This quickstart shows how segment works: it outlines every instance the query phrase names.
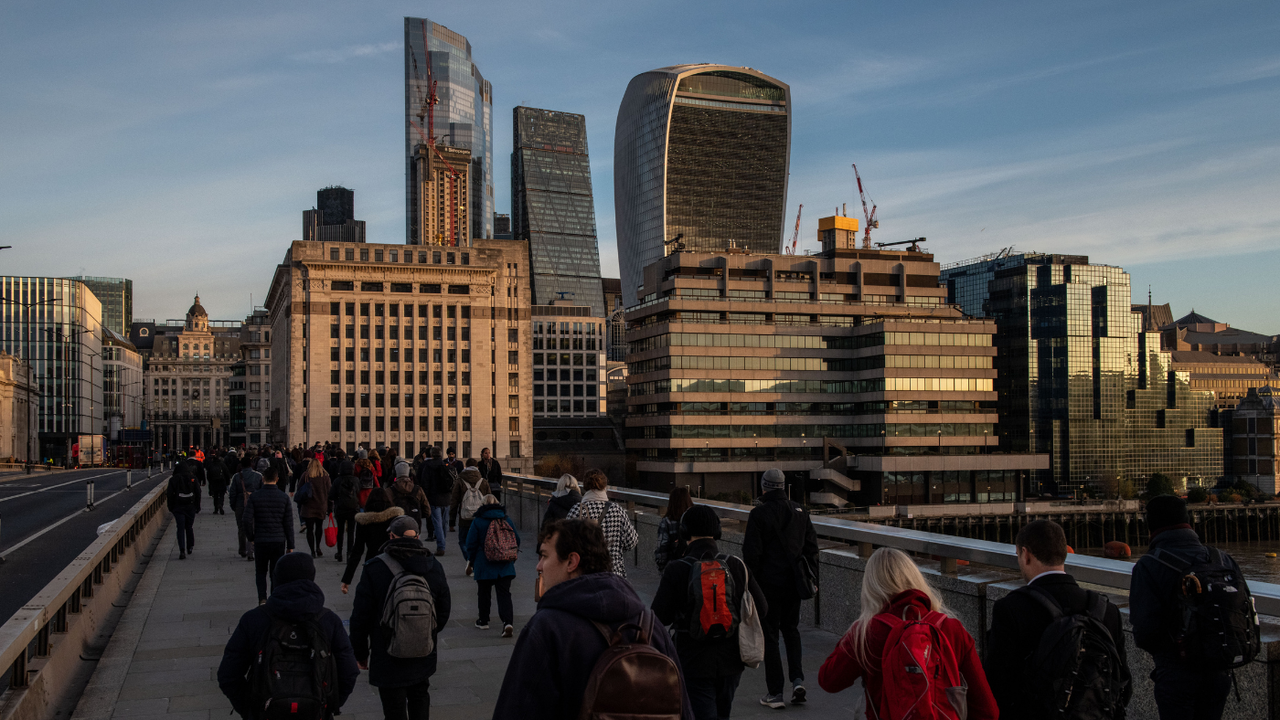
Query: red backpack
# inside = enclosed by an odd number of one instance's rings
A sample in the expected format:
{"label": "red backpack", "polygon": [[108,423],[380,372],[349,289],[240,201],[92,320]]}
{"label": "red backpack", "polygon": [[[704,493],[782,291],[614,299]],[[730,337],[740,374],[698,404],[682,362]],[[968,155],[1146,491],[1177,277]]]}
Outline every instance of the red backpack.
{"label": "red backpack", "polygon": [[512,527],[505,517],[491,520],[487,529],[484,546],[484,553],[487,561],[493,563],[505,563],[515,561],[518,557],[518,543],[516,535]]}
{"label": "red backpack", "polygon": [[917,608],[908,608],[915,611],[916,619],[899,618],[887,615],[879,616],[892,627],[884,648],[881,662],[882,680],[881,696],[872,704],[877,720],[960,720],[967,715],[966,685],[959,669],[959,664],[949,640],[942,630],[942,624],[948,617],[941,612],[930,612],[921,617]]}
{"label": "red backpack", "polygon": [[709,559],[687,557],[680,560],[691,566],[687,613],[687,630],[691,638],[695,640],[735,637],[740,619],[739,608],[735,605],[736,591],[734,578],[728,566],[729,556],[721,554]]}

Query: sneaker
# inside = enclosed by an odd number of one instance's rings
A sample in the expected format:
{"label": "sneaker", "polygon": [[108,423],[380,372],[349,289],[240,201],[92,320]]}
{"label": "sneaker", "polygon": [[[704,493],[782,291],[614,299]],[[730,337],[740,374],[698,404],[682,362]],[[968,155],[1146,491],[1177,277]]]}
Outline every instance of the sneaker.
{"label": "sneaker", "polygon": [[179,559],[184,561],[187,557],[186,553],[184,553],[180,552]]}
{"label": "sneaker", "polygon": [[342,554],[340,553],[341,552],[337,553],[335,557],[335,561],[340,562],[342,562],[343,558]]}
{"label": "sneaker", "polygon": [[472,563],[468,562],[465,571],[466,576],[472,576],[473,572],[473,567]]}
{"label": "sneaker", "polygon": [[316,557],[322,558],[324,555],[323,550],[317,550]]}
{"label": "sneaker", "polygon": [[767,695],[760,699],[760,705],[774,709],[781,709],[785,707],[783,695],[781,693],[774,695]]}
{"label": "sneaker", "polygon": [[486,621],[477,620],[474,626],[476,629],[485,630],[489,629],[489,625]]}
{"label": "sneaker", "polygon": [[261,606],[265,605],[266,601],[265,599],[260,599],[259,602],[259,606]]}
{"label": "sneaker", "polygon": [[507,638],[511,638],[513,635],[513,626],[510,624],[505,624],[502,633],[502,637]]}
{"label": "sneaker", "polygon": [[793,686],[793,693],[790,701],[792,705],[804,704],[807,700],[806,689],[800,684],[798,683]]}

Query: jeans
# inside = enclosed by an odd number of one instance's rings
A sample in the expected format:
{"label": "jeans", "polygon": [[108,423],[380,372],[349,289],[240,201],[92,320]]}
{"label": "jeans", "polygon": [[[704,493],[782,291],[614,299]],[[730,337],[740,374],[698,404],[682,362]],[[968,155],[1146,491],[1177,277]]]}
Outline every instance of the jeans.
{"label": "jeans", "polygon": [[239,509],[233,509],[233,511],[237,527],[238,553],[243,557],[247,555],[248,541],[243,529],[243,508]]}
{"label": "jeans", "polygon": [[344,545],[343,540],[345,535],[346,540],[345,547],[345,552],[349,555],[354,545],[356,526],[354,515],[350,516],[335,515],[335,521],[337,532],[337,540],[336,551],[340,556],[344,551]]}
{"label": "jeans", "polygon": [[733,675],[713,677],[686,677],[685,682],[695,720],[719,720],[729,718],[733,702],[742,674],[739,672]]}
{"label": "jeans", "polygon": [[194,534],[193,525],[196,512],[194,507],[176,507],[172,512],[176,522],[177,543],[181,554],[186,554],[187,550],[194,547]]}
{"label": "jeans", "polygon": [[[255,579],[257,587],[259,601],[264,600],[268,597],[267,588],[267,579],[269,575],[273,576],[276,563],[285,553],[285,542],[269,542],[265,543],[253,542],[255,557]],[[274,580],[272,576],[272,589],[274,589]]]}
{"label": "jeans", "polygon": [[458,544],[461,549],[463,557],[470,562],[470,558],[468,557],[466,545],[469,532],[473,519],[466,519],[458,518]]}
{"label": "jeans", "polygon": [[384,720],[428,720],[430,713],[429,679],[425,679],[413,685],[402,687],[382,687],[378,688],[383,710]]}
{"label": "jeans", "polygon": [[303,524],[305,529],[305,534],[311,554],[315,556],[322,554],[322,550],[324,546],[323,525],[325,519],[307,518],[301,518]]}
{"label": "jeans", "polygon": [[487,624],[490,618],[491,600],[491,589],[496,589],[498,610],[499,617],[505,625],[513,625],[513,606],[510,588],[512,577],[504,577],[493,580],[478,580],[478,618],[483,624]]}
{"label": "jeans", "polygon": [[435,539],[438,551],[443,553],[446,548],[446,543],[447,519],[448,508],[434,504],[431,509],[431,516],[435,534]]}
{"label": "jeans", "polygon": [[766,596],[769,612],[762,620],[765,644],[765,663],[767,691],[771,696],[783,693],[784,678],[778,637],[780,632],[785,643],[789,676],[793,683],[803,682],[804,678],[801,653],[801,640],[798,628],[801,600],[792,592],[773,594],[766,591]]}
{"label": "jeans", "polygon": [[1154,685],[1154,694],[1160,720],[1219,720],[1222,716],[1231,685],[1230,674],[1225,672],[1207,672],[1174,663],[1158,663],[1150,675]]}

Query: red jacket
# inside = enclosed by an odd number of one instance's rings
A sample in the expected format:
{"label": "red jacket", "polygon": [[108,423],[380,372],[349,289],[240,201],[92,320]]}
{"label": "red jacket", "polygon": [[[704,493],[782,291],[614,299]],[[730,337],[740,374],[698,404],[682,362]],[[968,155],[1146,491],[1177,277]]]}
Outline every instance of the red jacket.
{"label": "red jacket", "polygon": [[[854,651],[855,638],[852,626],[819,670],[819,685],[827,692],[834,693],[850,687],[860,676],[864,682],[867,711],[867,717],[875,717],[873,704],[882,693],[880,659],[891,629],[889,623],[880,619],[881,615],[876,615],[866,635],[871,667],[863,668],[857,660]],[[942,627],[956,654],[960,671],[967,683],[968,716],[970,720],[996,720],[1000,714],[988,684],[972,638],[957,619],[947,618]],[[918,607],[922,615],[930,610],[929,598],[922,592],[914,589],[902,592],[891,599],[889,607],[882,615],[901,616],[904,609],[911,605]]]}

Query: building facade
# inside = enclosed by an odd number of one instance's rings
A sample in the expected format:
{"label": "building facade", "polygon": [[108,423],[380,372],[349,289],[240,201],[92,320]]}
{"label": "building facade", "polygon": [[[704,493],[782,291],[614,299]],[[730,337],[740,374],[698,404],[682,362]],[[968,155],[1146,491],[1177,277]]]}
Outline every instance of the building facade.
{"label": "building facade", "polygon": [[102,305],[102,326],[126,338],[129,336],[132,317],[133,284],[131,279],[84,276],[69,278],[80,281],[92,291]]}
{"label": "building facade", "polygon": [[512,231],[514,238],[528,243],[535,305],[548,305],[559,299],[590,307],[593,315],[602,317],[606,311],[601,292],[600,270],[585,119],[583,115],[517,106],[513,111],[513,149],[511,160]]}
{"label": "building facade", "polygon": [[414,250],[394,245],[364,245],[372,254],[355,261],[348,245],[293,242],[276,271],[268,297],[271,338],[271,433],[289,445],[336,441],[352,451],[359,447],[391,447],[407,457],[428,446],[455,447],[461,456],[476,456],[489,447],[506,468],[531,470],[532,386],[527,245],[517,241],[473,240],[471,247]]}
{"label": "building facade", "polygon": [[[407,244],[424,244],[421,239],[430,235],[422,220],[424,206],[420,168],[420,145],[426,145],[424,134],[435,138],[438,148],[449,147],[467,151],[465,175],[468,179],[464,201],[469,210],[465,234],[475,238],[493,238],[492,218],[494,210],[492,89],[473,61],[471,45],[465,37],[427,19],[405,17],[405,128]],[[434,127],[427,130],[428,65],[438,101],[433,112]],[[454,169],[463,172],[456,164]]]}
{"label": "building facade", "polygon": [[266,442],[283,442],[281,434],[272,432],[271,417],[271,350],[272,346],[270,319],[265,308],[256,308],[245,320],[240,330],[240,346],[241,362],[232,369],[232,405],[234,409],[239,403],[237,396],[243,401],[243,414],[242,419],[232,415],[232,428],[241,427],[245,436],[243,442],[249,446],[256,446]]}
{"label": "building facade", "polygon": [[1250,388],[1233,412],[1231,420],[1232,430],[1231,475],[1236,479],[1246,480],[1267,495],[1275,495],[1280,489],[1278,485],[1276,460],[1280,453],[1280,434],[1277,427],[1277,417],[1280,413],[1276,388],[1267,386],[1260,388]]}
{"label": "building facade", "polygon": [[627,354],[625,310],[622,299],[620,278],[602,278],[602,286],[608,324],[606,328],[608,360],[615,362],[624,362]]}
{"label": "building facade", "polygon": [[317,191],[317,203],[315,209],[303,211],[303,239],[307,241],[348,242],[365,242],[366,222],[354,219],[354,191],[338,186],[330,186]]}
{"label": "building facade", "polygon": [[1221,356],[1235,356],[1250,357],[1268,366],[1273,373],[1280,369],[1277,360],[1280,356],[1280,336],[1274,335],[1269,336],[1241,329],[1203,316],[1193,310],[1188,315],[1158,327],[1162,335],[1162,343],[1166,350],[1205,352]]}
{"label": "building facade", "polygon": [[535,305],[531,308],[533,349],[532,359],[533,385],[533,414],[536,427],[540,419],[564,417],[607,417],[606,396],[606,382],[605,319],[594,314],[592,307],[577,305],[569,301],[558,301],[550,305]]}
{"label": "building facade", "polygon": [[109,329],[104,329],[103,350],[103,383],[104,415],[102,433],[110,445],[123,441],[123,430],[141,430],[145,418],[143,364],[142,355],[127,338]]}
{"label": "building facade", "polygon": [[36,380],[29,365],[16,356],[0,352],[0,458],[7,462],[25,462],[34,448],[38,424],[35,410],[37,399]]}
{"label": "building facade", "polygon": [[839,217],[820,220],[821,256],[677,252],[645,268],[641,302],[626,314],[629,328],[627,448],[635,458],[641,485],[659,489],[692,482],[704,495],[754,491],[761,472],[773,466],[807,481],[821,467],[828,442],[857,456],[841,483],[847,494],[836,503],[966,503],[1021,499],[1028,473],[1047,463],[1045,458],[997,453],[992,321],[971,319],[945,303],[933,256],[921,251],[856,250],[857,220]]}
{"label": "building facade", "polygon": [[615,133],[614,178],[617,235],[624,305],[635,306],[644,268],[676,250],[676,237],[691,252],[716,253],[732,245],[759,254],[778,253],[784,233],[791,123],[790,91],[787,85],[753,69],[709,64],[671,66],[643,73],[631,79],[620,106]]}

